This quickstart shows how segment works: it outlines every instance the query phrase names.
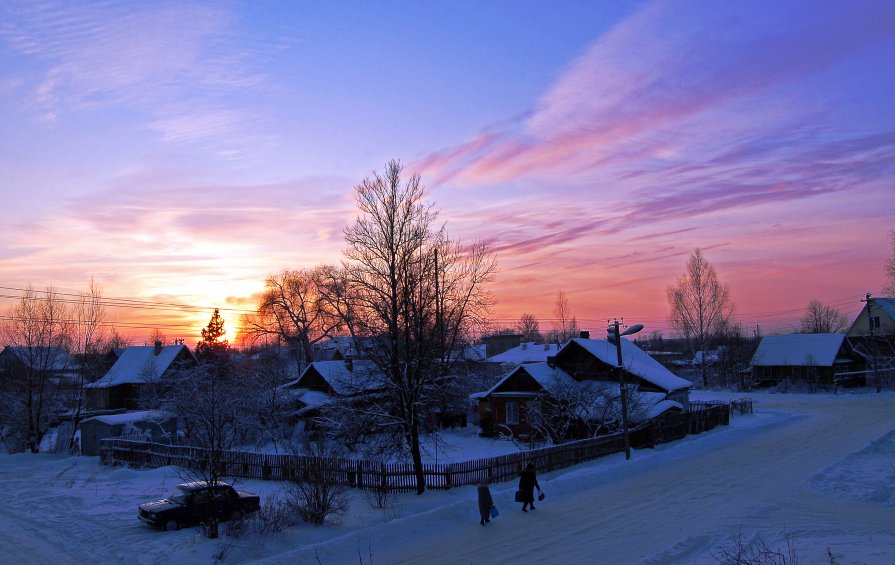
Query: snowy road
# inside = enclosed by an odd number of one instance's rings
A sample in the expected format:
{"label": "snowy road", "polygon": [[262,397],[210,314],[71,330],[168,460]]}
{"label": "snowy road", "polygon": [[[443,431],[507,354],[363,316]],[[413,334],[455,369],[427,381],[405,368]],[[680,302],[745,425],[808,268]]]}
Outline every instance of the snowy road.
{"label": "snowy road", "polygon": [[[357,563],[359,554],[375,563],[489,563],[715,563],[711,552],[740,533],[747,541],[756,535],[777,549],[787,549],[783,533],[790,534],[802,563],[829,563],[828,547],[839,563],[895,563],[895,507],[818,493],[809,486],[809,479],[895,428],[895,399],[891,396],[833,396],[767,395],[761,397],[759,418],[778,420],[763,428],[723,431],[719,443],[709,434],[652,450],[636,451],[632,460],[593,474],[593,483],[585,489],[580,485],[588,470],[558,473],[541,479],[549,498],[533,513],[523,514],[510,500],[512,485],[497,488],[502,515],[486,528],[479,527],[470,508],[448,508],[352,534],[326,544],[281,556],[276,562]],[[715,444],[711,449],[700,444],[704,440]],[[456,520],[445,519],[447,513],[456,513]]]}
{"label": "snowy road", "polygon": [[[104,563],[208,563],[229,543],[224,562],[333,565],[551,563],[646,564],[715,564],[714,554],[739,534],[747,542],[760,538],[775,549],[785,550],[789,534],[802,564],[830,563],[828,549],[837,564],[895,565],[895,394],[880,395],[757,395],[757,415],[734,418],[732,425],[650,450],[635,450],[629,463],[619,454],[539,477],[548,498],[533,512],[523,514],[512,501],[514,483],[491,485],[501,515],[486,527],[479,526],[473,486],[398,497],[387,511],[373,509],[363,493],[351,491],[351,509],[338,525],[298,525],[278,534],[249,534],[236,539],[207,540],[196,527],[176,532],[151,531],[136,520],[136,504],[161,496],[182,480],[172,467],[150,470],[102,467],[96,458],[22,454],[0,458],[0,563],[31,564]],[[243,481],[240,486],[267,496],[283,487],[277,482]]]}

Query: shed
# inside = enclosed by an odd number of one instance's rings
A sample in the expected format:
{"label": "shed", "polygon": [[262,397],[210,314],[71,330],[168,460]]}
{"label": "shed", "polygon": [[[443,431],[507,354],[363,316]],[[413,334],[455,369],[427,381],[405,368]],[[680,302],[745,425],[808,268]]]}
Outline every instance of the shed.
{"label": "shed", "polygon": [[836,373],[854,371],[857,367],[844,334],[787,334],[763,337],[751,361],[754,381],[759,386],[769,386],[777,384],[786,379],[822,384],[832,384]]}
{"label": "shed", "polygon": [[117,414],[98,415],[84,420],[80,423],[81,451],[82,455],[99,455],[100,441],[107,438],[125,437],[133,439],[137,438],[159,443],[171,443],[177,432],[177,417],[171,414],[161,411],[137,411]]}

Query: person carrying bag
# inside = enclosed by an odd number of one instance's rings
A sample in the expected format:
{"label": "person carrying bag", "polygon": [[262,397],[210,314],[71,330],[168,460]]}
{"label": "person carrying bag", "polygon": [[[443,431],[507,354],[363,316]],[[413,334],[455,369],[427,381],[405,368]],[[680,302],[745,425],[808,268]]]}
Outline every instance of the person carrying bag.
{"label": "person carrying bag", "polygon": [[535,511],[534,500],[534,489],[537,488],[539,492],[539,500],[543,500],[543,494],[537,480],[533,464],[529,463],[520,475],[519,488],[516,494],[516,502],[523,502],[522,511],[527,512],[528,507]]}

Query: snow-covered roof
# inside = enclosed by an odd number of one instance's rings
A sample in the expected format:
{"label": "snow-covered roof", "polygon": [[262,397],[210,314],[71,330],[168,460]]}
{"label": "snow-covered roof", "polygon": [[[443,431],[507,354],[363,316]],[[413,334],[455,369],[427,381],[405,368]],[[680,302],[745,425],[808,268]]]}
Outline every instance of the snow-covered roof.
{"label": "snow-covered roof", "polygon": [[647,417],[651,419],[656,417],[671,409],[683,410],[683,405],[680,403],[672,400],[664,399],[652,405],[647,411]]}
{"label": "snow-covered roof", "polygon": [[92,421],[98,421],[109,425],[126,424],[142,421],[155,421],[166,420],[175,417],[173,414],[162,411],[135,411],[118,414],[98,415],[83,420],[82,423]]}
{"label": "snow-covered roof", "polygon": [[305,389],[298,389],[300,393],[294,397],[308,408],[316,408],[328,404],[332,399],[329,394],[321,391]]}
{"label": "snow-covered roof", "polygon": [[20,360],[23,364],[30,367],[44,370],[63,371],[74,368],[74,363],[68,352],[63,348],[58,346],[46,347],[7,346],[4,350],[5,353]]}
{"label": "snow-covered roof", "polygon": [[478,345],[473,345],[467,346],[464,350],[464,359],[470,361],[483,361],[487,359],[487,346],[483,343]]}
{"label": "snow-covered roof", "polygon": [[523,344],[503,352],[488,359],[489,362],[498,363],[508,363],[512,364],[533,363],[545,362],[549,356],[555,356],[560,348],[560,344],[550,343],[546,344],[524,343]]}
{"label": "snow-covered roof", "polygon": [[[629,340],[622,339],[622,366],[627,372],[669,392],[691,387],[691,382],[675,375],[661,364]],[[605,340],[574,338],[567,345],[574,343],[582,347],[603,362],[609,365],[618,367],[617,346]]]}
{"label": "snow-covered roof", "polygon": [[555,367],[551,367],[545,362],[540,363],[531,363],[521,364],[505,374],[499,381],[486,391],[480,393],[476,393],[473,397],[478,398],[484,397],[492,394],[510,378],[518,372],[523,371],[528,374],[546,390],[558,384],[571,384],[577,382],[572,377],[562,370]]}
{"label": "snow-covered roof", "polygon": [[845,338],[845,334],[788,334],[763,337],[752,359],[751,366],[832,366]]}
{"label": "snow-covered roof", "polygon": [[189,349],[184,345],[171,345],[161,347],[158,355],[155,354],[156,346],[128,346],[115,363],[103,377],[94,383],[85,386],[89,388],[108,388],[124,384],[143,384],[157,380],[166,372],[180,353],[185,349],[189,354]]}
{"label": "snow-covered roof", "polygon": [[376,367],[373,362],[366,360],[351,360],[351,370],[348,362],[341,360],[334,361],[317,361],[310,364],[305,370],[300,378],[292,384],[301,387],[301,381],[312,368],[318,372],[321,376],[333,389],[338,395],[348,395],[355,394],[360,391],[378,388],[379,381],[373,377],[376,373]]}
{"label": "snow-covered roof", "polygon": [[889,318],[895,320],[895,298],[873,298],[873,304],[878,307],[886,313]]}
{"label": "snow-covered roof", "polygon": [[706,351],[697,351],[694,355],[692,362],[692,365],[699,366],[704,362],[708,365],[715,363],[719,361],[722,353],[727,349],[724,345],[714,350]]}

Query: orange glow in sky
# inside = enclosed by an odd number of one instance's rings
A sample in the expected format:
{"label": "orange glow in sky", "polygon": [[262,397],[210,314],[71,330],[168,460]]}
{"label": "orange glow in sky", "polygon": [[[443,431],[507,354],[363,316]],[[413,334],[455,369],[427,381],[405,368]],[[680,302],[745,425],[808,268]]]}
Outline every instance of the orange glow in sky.
{"label": "orange glow in sky", "polygon": [[[344,228],[356,219],[352,187],[394,157],[418,173],[453,238],[487,241],[499,260],[493,327],[509,327],[524,313],[533,313],[550,330],[556,293],[563,289],[582,328],[602,331],[607,319],[619,316],[670,336],[666,290],[683,272],[688,257],[698,246],[730,289],[736,317],[747,331],[790,332],[813,297],[853,318],[865,292],[880,293],[895,219],[895,72],[895,3],[884,0],[863,2],[860,10],[838,2],[642,2],[488,5],[395,3],[405,33],[394,34],[394,14],[371,5],[286,5],[274,12],[221,2],[48,4],[13,0],[0,5],[0,185],[0,287],[82,291],[92,277],[108,296],[163,303],[155,308],[110,308],[118,330],[142,343],[154,328],[194,345],[215,307],[221,308],[231,342],[243,312],[252,310],[269,272],[341,261]],[[6,308],[20,292],[6,290],[0,308]]]}

